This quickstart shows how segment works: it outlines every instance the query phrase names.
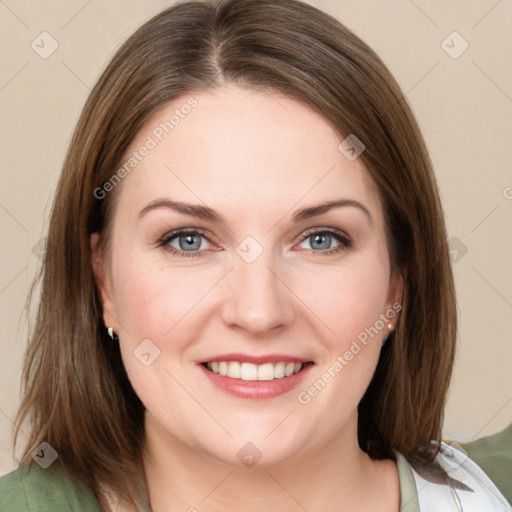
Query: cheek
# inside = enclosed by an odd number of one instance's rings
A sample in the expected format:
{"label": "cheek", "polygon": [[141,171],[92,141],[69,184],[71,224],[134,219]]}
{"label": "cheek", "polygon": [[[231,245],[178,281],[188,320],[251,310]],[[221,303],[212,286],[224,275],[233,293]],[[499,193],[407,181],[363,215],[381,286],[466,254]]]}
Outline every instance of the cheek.
{"label": "cheek", "polygon": [[358,273],[351,269],[344,272],[337,272],[337,276],[325,282],[315,293],[316,307],[319,315],[332,332],[324,329],[325,335],[321,338],[323,349],[318,371],[302,385],[297,394],[298,403],[311,413],[323,414],[328,411],[332,422],[324,427],[334,435],[337,428],[347,422],[350,415],[354,413],[372,378],[379,359],[383,339],[387,334],[387,322],[383,322],[379,317],[386,312],[385,307],[388,281],[385,267],[366,267],[367,271]]}
{"label": "cheek", "polygon": [[[174,374],[173,364],[176,368],[183,364],[188,344],[199,335],[200,324],[195,316],[198,301],[209,291],[208,279],[191,278],[193,273],[177,269],[162,268],[161,264],[147,263],[142,255],[137,255],[135,250],[130,257],[127,251],[123,261],[118,265],[116,279],[117,286],[115,293],[117,318],[122,328],[123,335],[120,339],[120,346],[124,365],[132,385],[140,398],[149,410],[162,408],[155,390],[163,390],[176,401],[180,395],[180,389],[173,385],[172,379],[165,370],[169,370]],[[145,366],[143,355],[149,353],[149,365]]]}
{"label": "cheek", "polygon": [[387,321],[381,319],[381,315],[386,313],[389,279],[389,273],[386,256],[376,251],[366,257],[334,269],[327,269],[308,280],[310,284],[302,288],[304,300],[328,328],[321,329],[324,334],[320,337],[323,348],[318,372],[312,380],[305,383],[298,398],[301,404],[307,404],[314,400],[316,407],[329,409],[338,422],[345,422],[347,413],[355,408],[369,385],[379,359],[383,339],[387,336]]}
{"label": "cheek", "polygon": [[[327,326],[325,340],[334,349],[343,350],[350,341],[373,326],[385,310],[385,305],[387,300],[389,279],[388,270],[384,262],[376,258],[359,265],[348,265],[333,269],[322,270],[321,276],[318,272],[309,279],[303,278],[300,295],[304,302],[318,317]],[[379,322],[380,331],[382,329],[381,321]]]}
{"label": "cheek", "polygon": [[133,268],[124,267],[121,271],[117,281],[121,283],[117,291],[116,303],[119,320],[126,328],[132,338],[149,338],[157,341],[161,339],[179,322],[183,319],[205,293],[207,289],[203,280],[191,279],[189,273],[177,271],[171,273],[166,269],[153,266],[138,266],[137,271]]}

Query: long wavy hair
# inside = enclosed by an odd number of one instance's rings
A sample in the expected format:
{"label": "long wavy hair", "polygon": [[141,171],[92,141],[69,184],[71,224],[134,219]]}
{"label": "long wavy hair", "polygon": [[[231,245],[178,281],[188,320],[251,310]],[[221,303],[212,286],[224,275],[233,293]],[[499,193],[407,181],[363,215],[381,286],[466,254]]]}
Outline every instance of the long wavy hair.
{"label": "long wavy hair", "polygon": [[247,88],[278,91],[311,107],[337,130],[340,140],[353,133],[366,145],[360,157],[378,187],[384,210],[391,269],[406,269],[402,308],[396,328],[382,351],[375,375],[359,406],[358,434],[360,447],[375,459],[392,458],[394,449],[408,457],[431,461],[434,454],[428,449],[430,440],[440,440],[445,402],[453,365],[457,320],[454,285],[443,213],[434,172],[419,127],[397,83],[376,53],[337,20],[309,5],[295,0],[223,0],[179,2],[146,22],[119,48],[90,94],[79,119],[65,159],[52,208],[44,262],[26,303],[33,302],[35,285],[41,285],[36,321],[31,332],[25,360],[22,401],[16,422],[30,434],[21,462],[31,462],[30,453],[45,440],[59,453],[59,463],[69,474],[88,485],[102,503],[107,488],[131,506],[137,504],[142,487],[144,435],[144,408],[130,384],[117,346],[109,340],[102,318],[102,308],[92,269],[90,235],[99,232],[101,246],[108,246],[116,189],[99,199],[94,192],[112,177],[133,137],[154,114],[176,98],[229,82]]}

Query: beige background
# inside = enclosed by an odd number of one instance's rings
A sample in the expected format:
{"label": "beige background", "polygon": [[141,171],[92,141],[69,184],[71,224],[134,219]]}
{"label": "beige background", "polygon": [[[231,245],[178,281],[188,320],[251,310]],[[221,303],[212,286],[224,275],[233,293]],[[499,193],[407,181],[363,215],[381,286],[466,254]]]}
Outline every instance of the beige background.
{"label": "beige background", "polygon": [[[512,275],[510,264],[512,249],[512,146],[510,138],[512,119],[512,92],[511,41],[512,2],[491,0],[446,1],[318,0],[312,3],[337,17],[376,50],[395,75],[417,115],[433,159],[443,198],[449,235],[452,240],[460,319],[459,351],[445,419],[445,436],[467,440],[500,430],[512,421]],[[71,132],[90,89],[115,49],[144,21],[173,2],[158,0],[121,1],[0,0],[0,107],[1,111],[0,192],[0,328],[0,475],[14,467],[10,449],[12,423],[19,400],[19,384],[28,323],[22,312],[27,291],[39,263],[34,247],[44,235],[51,199]],[[31,48],[32,42],[50,48],[50,39],[39,34],[47,31],[58,44],[57,50],[45,60]],[[466,40],[469,46],[457,59],[450,56],[462,51]],[[451,35],[456,30],[464,39]]]}

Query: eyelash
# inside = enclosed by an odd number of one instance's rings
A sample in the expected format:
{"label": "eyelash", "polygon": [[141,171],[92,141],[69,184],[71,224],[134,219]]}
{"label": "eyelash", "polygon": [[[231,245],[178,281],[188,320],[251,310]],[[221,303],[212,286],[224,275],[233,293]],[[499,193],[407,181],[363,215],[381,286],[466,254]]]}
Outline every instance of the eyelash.
{"label": "eyelash", "polygon": [[[202,251],[182,251],[168,245],[172,240],[180,236],[190,234],[196,235],[201,235],[209,241],[210,241],[206,235],[206,231],[198,228],[193,228],[189,229],[181,229],[165,234],[158,242],[158,246],[176,256],[183,257],[199,257]],[[340,243],[336,248],[325,250],[317,250],[309,249],[316,255],[324,256],[344,251],[352,247],[352,242],[349,237],[348,237],[341,232],[333,229],[316,229],[307,231],[298,243],[301,243],[316,234],[327,234],[334,237]]]}

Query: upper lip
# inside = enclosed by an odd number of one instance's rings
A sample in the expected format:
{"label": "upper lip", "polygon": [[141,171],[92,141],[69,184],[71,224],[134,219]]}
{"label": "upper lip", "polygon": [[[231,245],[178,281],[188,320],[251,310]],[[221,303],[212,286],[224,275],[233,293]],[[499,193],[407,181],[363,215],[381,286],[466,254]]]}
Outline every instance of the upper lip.
{"label": "upper lip", "polygon": [[257,365],[261,365],[267,363],[290,362],[297,362],[304,363],[311,362],[311,359],[306,359],[296,356],[281,354],[276,354],[260,355],[256,356],[247,354],[235,353],[228,354],[224,354],[205,359],[199,362],[202,364],[209,362],[234,361],[251,363]]}

